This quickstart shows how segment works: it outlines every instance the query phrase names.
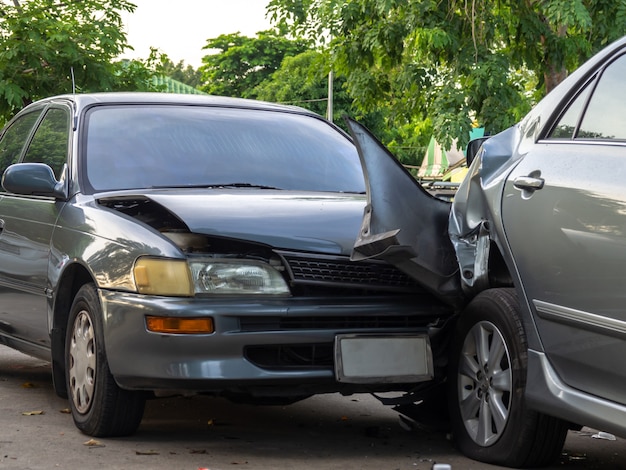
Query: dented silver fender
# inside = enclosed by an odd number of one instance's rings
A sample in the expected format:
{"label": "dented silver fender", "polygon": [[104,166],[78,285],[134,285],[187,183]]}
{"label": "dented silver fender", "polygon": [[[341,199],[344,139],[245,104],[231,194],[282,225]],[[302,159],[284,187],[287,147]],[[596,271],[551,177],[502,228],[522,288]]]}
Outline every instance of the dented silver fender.
{"label": "dented silver fender", "polygon": [[508,174],[519,159],[513,147],[514,143],[519,141],[519,127],[513,127],[485,141],[471,164],[467,175],[456,193],[450,214],[449,227],[449,235],[455,250],[461,274],[461,286],[470,297],[489,287],[489,272],[488,265],[492,240],[498,244],[503,230],[501,223],[501,212],[503,188]]}

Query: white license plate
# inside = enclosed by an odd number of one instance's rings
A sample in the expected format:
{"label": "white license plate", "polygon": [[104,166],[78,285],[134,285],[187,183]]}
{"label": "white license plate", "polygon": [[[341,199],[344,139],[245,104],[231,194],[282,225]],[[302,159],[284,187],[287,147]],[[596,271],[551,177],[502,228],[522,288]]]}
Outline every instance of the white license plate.
{"label": "white license plate", "polygon": [[400,335],[392,336],[370,335],[337,335],[335,339],[334,351],[335,355],[335,375],[337,381],[348,383],[409,383],[425,381],[433,378],[433,366],[432,353],[429,339],[427,335]]}

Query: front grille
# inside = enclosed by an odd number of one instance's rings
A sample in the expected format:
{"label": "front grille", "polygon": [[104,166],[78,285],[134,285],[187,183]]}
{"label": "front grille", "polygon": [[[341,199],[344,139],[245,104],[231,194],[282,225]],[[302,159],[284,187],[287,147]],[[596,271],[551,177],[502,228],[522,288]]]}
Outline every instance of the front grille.
{"label": "front grille", "polygon": [[247,360],[261,368],[268,369],[283,369],[296,368],[300,370],[308,368],[311,369],[332,368],[334,363],[333,357],[334,351],[334,347],[332,343],[320,343],[322,344],[289,345],[275,345],[253,346],[246,347],[244,353]]}
{"label": "front grille", "polygon": [[331,330],[335,331],[342,330],[367,329],[387,329],[422,328],[431,321],[435,321],[439,316],[433,313],[432,318],[423,315],[401,316],[397,315],[361,316],[303,317],[273,317],[243,316],[239,318],[240,326],[240,331],[246,332],[265,331],[286,331],[309,330]]}
{"label": "front grille", "polygon": [[299,254],[281,253],[288,266],[293,283],[327,284],[338,286],[348,286],[384,290],[397,290],[414,292],[421,290],[415,281],[398,269],[384,262],[354,262],[344,258],[313,256],[306,256]]}

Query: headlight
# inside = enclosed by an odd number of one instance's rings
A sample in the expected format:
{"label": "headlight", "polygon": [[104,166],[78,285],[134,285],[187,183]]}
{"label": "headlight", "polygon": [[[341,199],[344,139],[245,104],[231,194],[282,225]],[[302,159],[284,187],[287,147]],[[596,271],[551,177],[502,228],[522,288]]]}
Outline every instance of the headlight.
{"label": "headlight", "polygon": [[290,291],[285,281],[278,271],[268,264],[250,260],[212,259],[182,260],[151,258],[145,257],[137,260],[133,269],[133,273],[138,292],[144,294],[170,296],[192,296],[196,294],[235,295],[289,295]]}
{"label": "headlight", "polygon": [[190,267],[195,286],[195,293],[218,294],[240,294],[288,295],[290,291],[281,274],[268,264],[249,260],[211,259],[213,260],[190,261]]}
{"label": "headlight", "polygon": [[139,293],[145,294],[169,296],[193,296],[193,284],[188,264],[185,260],[150,258],[145,257],[137,260],[133,269],[133,273],[137,289]]}

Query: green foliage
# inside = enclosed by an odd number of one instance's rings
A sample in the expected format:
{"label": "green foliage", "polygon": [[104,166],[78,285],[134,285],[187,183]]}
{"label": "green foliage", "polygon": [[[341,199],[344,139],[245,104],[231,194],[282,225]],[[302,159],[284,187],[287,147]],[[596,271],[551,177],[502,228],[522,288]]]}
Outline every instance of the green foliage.
{"label": "green foliage", "polygon": [[598,49],[626,33],[626,0],[555,0],[533,1],[505,0],[478,0],[470,2],[457,0],[271,0],[268,10],[279,25],[292,34],[299,34],[318,41],[325,39],[334,71],[346,77],[345,89],[354,100],[355,108],[364,113],[373,109],[380,110],[390,131],[385,135],[385,143],[409,153],[402,158],[412,158],[424,144],[422,138],[416,139],[413,132],[428,132],[431,126],[437,138],[444,146],[456,137],[463,144],[467,142],[469,129],[476,121],[491,133],[498,132],[519,120],[535,102]]}
{"label": "green foliage", "polygon": [[17,110],[32,101],[48,96],[72,91],[72,70],[78,91],[101,91],[125,89],[147,89],[150,82],[145,78],[152,73],[147,62],[140,61],[120,62],[115,60],[128,46],[123,28],[121,13],[134,11],[135,5],[125,0],[89,0],[75,1],[53,0],[14,1],[0,4],[0,120],[5,120]]}
{"label": "green foliage", "polygon": [[274,73],[280,66],[285,57],[294,56],[308,49],[308,43],[303,40],[291,40],[286,38],[274,31],[262,31],[254,38],[243,36],[238,33],[221,35],[216,38],[208,39],[204,49],[217,51],[202,58],[203,64],[200,68],[203,83],[202,90],[210,94],[237,97],[256,98],[255,88]]}
{"label": "green foliage", "polygon": [[316,44],[324,43],[329,35],[334,35],[341,23],[339,12],[344,5],[345,0],[270,0],[266,10],[270,18],[282,34],[292,33],[293,37],[305,37],[311,40]]}
{"label": "green foliage", "polygon": [[163,55],[161,64],[159,64],[157,68],[160,73],[175,80],[198,89],[202,82],[202,75],[200,71],[195,69],[190,65],[186,65],[182,60],[175,64],[165,55]]}
{"label": "green foliage", "polygon": [[101,84],[99,88],[94,89],[77,86],[77,91],[81,92],[98,91],[150,91],[165,92],[166,85],[159,86],[154,79],[158,75],[160,66],[167,57],[163,54],[159,53],[156,49],[152,48],[148,58],[144,60],[135,59],[118,61],[111,64],[111,83],[107,84]]}
{"label": "green foliage", "polygon": [[[328,68],[323,62],[324,57],[321,53],[314,50],[310,50],[292,57],[285,57],[280,68],[270,78],[263,81],[253,90],[253,94],[259,99],[267,101],[300,106],[321,115],[326,115],[328,102]],[[341,92],[341,84],[343,80],[339,79],[333,84],[340,90],[334,94],[335,104],[335,111],[339,111],[345,105],[347,99],[345,92]]]}
{"label": "green foliage", "polygon": [[[328,106],[330,65],[328,55],[320,51],[314,50],[309,50],[298,55],[291,57],[285,57],[280,68],[273,74],[256,87],[253,92],[257,99],[302,107],[323,116],[327,116]],[[353,100],[346,90],[346,77],[334,73],[333,84],[333,122],[347,131],[344,116],[354,117],[371,130],[380,138],[388,143],[393,141],[398,132],[387,125],[384,110],[364,111],[357,108],[353,105]],[[409,157],[412,149],[398,148],[398,155],[407,163],[415,164],[415,160]]]}

